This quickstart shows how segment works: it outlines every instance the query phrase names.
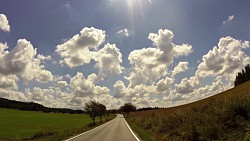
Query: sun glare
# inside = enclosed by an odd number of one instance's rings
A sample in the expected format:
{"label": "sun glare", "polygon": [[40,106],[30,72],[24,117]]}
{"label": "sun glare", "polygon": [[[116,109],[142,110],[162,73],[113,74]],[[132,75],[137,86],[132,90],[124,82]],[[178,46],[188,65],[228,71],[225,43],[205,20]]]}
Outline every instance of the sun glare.
{"label": "sun glare", "polygon": [[127,10],[130,22],[133,29],[135,28],[135,20],[136,16],[140,16],[143,21],[145,19],[143,3],[142,4],[143,0],[126,0],[127,2],[127,8],[128,8]]}

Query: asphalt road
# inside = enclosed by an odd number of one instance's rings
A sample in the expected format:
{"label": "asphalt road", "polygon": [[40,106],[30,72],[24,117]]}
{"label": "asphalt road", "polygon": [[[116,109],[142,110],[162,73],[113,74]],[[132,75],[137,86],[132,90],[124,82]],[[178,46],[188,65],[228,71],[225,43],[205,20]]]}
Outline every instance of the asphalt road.
{"label": "asphalt road", "polygon": [[139,140],[132,132],[130,128],[127,124],[123,116],[124,115],[118,114],[116,118],[104,124],[89,131],[83,133],[70,139],[66,140],[67,141],[139,141]]}

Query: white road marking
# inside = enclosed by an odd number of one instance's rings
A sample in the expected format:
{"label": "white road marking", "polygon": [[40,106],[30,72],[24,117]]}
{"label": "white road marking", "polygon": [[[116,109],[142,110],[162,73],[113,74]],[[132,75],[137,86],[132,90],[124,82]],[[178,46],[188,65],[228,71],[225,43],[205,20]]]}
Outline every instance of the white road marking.
{"label": "white road marking", "polygon": [[126,122],[125,118],[122,119],[124,119],[126,124],[128,127],[130,131],[136,139],[137,141],[141,141],[139,139],[134,133],[131,129],[127,122]]}
{"label": "white road marking", "polygon": [[110,121],[99,126],[87,131],[73,137],[69,139],[68,139],[64,141],[69,141],[74,139],[89,132],[102,126],[105,124],[106,124],[114,120],[114,119]]}

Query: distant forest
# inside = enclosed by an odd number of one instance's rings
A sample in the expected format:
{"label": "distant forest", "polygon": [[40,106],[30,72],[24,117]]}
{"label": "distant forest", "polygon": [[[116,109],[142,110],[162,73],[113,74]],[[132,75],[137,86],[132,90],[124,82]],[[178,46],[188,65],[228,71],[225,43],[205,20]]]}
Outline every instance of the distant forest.
{"label": "distant forest", "polygon": [[63,108],[49,108],[37,103],[31,102],[22,102],[13,100],[9,100],[4,98],[0,98],[0,108],[5,108],[21,110],[30,111],[38,111],[45,112],[50,113],[48,112],[59,113],[65,113],[76,114],[85,113],[81,110],[75,110]]}
{"label": "distant forest", "polygon": [[236,85],[234,86],[237,86],[241,84],[250,80],[250,65],[249,64],[245,66],[245,69],[241,69],[243,70],[237,74],[234,84]]}

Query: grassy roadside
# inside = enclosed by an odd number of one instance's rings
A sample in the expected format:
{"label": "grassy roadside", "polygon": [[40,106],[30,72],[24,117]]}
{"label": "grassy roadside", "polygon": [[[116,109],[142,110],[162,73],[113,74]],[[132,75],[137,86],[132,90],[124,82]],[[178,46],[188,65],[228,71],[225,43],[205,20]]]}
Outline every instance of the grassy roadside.
{"label": "grassy roadside", "polygon": [[133,122],[130,121],[130,118],[126,118],[126,120],[129,125],[134,132],[139,136],[142,141],[158,141],[146,131],[141,128],[133,123]]}
{"label": "grassy roadside", "polygon": [[[88,130],[95,127],[90,126],[91,120],[88,115],[84,114],[72,114],[50,113],[35,112],[29,111],[24,111],[9,109],[0,108],[0,119],[1,123],[0,130],[0,140],[39,140],[43,141],[50,140],[60,140],[68,138],[73,135],[75,135]],[[99,118],[97,118],[97,126],[101,124]],[[115,115],[110,116],[109,120],[115,117]]]}
{"label": "grassy roadside", "polygon": [[194,103],[183,106],[165,109],[137,112],[133,113],[129,116],[128,121],[130,123],[131,127],[136,126],[132,129],[142,138],[147,135],[141,134],[139,133],[142,131],[146,134],[150,134],[150,136],[154,137],[158,140],[167,141],[175,141],[179,140],[194,141],[216,140],[249,141],[250,139],[250,82],[231,90],[225,92],[217,96]]}

